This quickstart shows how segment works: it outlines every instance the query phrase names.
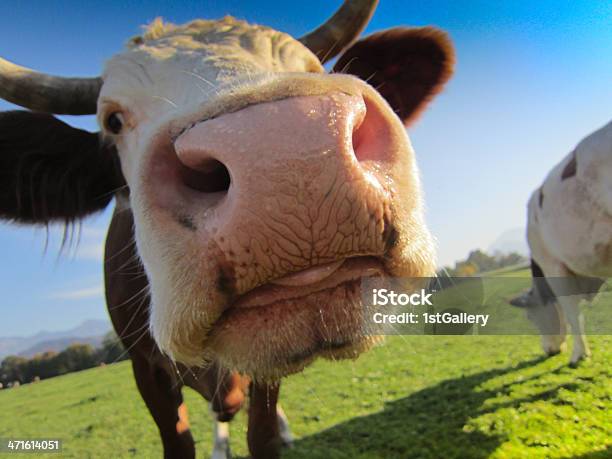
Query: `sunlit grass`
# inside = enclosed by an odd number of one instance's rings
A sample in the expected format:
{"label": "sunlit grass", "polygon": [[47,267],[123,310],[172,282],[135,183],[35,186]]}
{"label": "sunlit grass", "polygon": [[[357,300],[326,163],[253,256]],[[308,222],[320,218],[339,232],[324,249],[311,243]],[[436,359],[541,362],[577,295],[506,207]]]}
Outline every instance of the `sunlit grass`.
{"label": "sunlit grass", "polygon": [[[281,400],[297,439],[295,447],[284,454],[289,458],[603,458],[612,456],[612,336],[589,336],[594,357],[576,369],[567,368],[567,354],[547,359],[542,357],[537,336],[398,336],[388,338],[385,344],[353,361],[335,362],[319,361],[301,374],[287,378],[282,385]],[[58,437],[64,441],[63,457],[161,457],[161,448],[156,428],[136,390],[128,361],[0,392],[0,437]],[[206,404],[199,395],[187,388],[186,397],[199,457],[207,456],[211,448],[212,426]],[[232,424],[232,451],[237,456],[247,456],[245,437],[245,416],[241,413]]]}

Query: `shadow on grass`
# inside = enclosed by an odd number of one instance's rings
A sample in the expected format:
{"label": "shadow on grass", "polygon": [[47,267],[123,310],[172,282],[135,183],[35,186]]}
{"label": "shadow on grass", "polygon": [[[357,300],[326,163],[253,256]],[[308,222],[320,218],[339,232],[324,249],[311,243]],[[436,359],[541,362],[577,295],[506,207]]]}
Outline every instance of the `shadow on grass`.
{"label": "shadow on grass", "polygon": [[572,456],[572,458],[570,459],[608,459],[612,458],[612,448],[608,447],[607,449],[599,451],[591,452],[578,456]]}
{"label": "shadow on grass", "polygon": [[[546,359],[542,357],[511,367],[490,370],[467,376],[443,381],[436,385],[422,390],[404,398],[387,403],[383,411],[361,417],[354,418],[321,432],[296,441],[294,448],[283,453],[284,458],[437,458],[487,458],[505,439],[492,433],[488,435],[464,428],[469,419],[500,408],[496,406],[489,409],[483,407],[484,402],[500,393],[509,392],[513,383],[489,390],[479,387],[488,380],[535,365]],[[515,406],[541,398],[541,393],[531,398],[517,399],[503,406]],[[544,397],[551,397],[553,393],[546,393]],[[536,375],[529,379],[540,377]]]}

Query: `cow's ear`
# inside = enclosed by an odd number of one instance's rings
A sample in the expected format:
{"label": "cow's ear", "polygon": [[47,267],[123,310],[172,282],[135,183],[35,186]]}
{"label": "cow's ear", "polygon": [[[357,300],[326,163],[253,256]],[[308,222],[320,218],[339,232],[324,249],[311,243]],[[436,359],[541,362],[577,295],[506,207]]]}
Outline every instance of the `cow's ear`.
{"label": "cow's ear", "polygon": [[74,128],[50,115],[25,111],[0,112],[0,218],[26,223],[48,223],[53,221],[70,222],[105,208],[114,195],[114,191],[124,184],[116,152],[112,146],[106,146],[97,134]]}
{"label": "cow's ear", "polygon": [[343,53],[335,65],[333,71],[339,73],[346,73],[355,75],[366,81],[380,92],[407,126],[414,121],[433,96],[440,91],[452,74],[454,65],[454,53],[451,41],[447,34],[441,30],[431,27],[421,28],[395,28],[373,34],[355,43]]}

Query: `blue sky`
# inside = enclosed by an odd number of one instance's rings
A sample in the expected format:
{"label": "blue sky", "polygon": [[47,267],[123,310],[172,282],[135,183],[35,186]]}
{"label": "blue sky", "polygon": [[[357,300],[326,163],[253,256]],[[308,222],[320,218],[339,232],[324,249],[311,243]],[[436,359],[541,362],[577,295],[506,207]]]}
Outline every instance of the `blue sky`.
{"label": "blue sky", "polygon": [[[438,241],[440,262],[446,264],[465,256],[470,249],[489,246],[504,230],[524,226],[526,200],[551,167],[573,148],[582,137],[609,121],[612,114],[612,3],[604,1],[431,1],[383,0],[365,33],[400,25],[436,25],[448,31],[455,43],[458,62],[454,79],[409,132],[417,154],[426,195],[428,224]],[[299,36],[325,20],[341,1],[276,2],[270,1],[121,1],[102,2],[48,1],[13,2],[4,8],[0,21],[0,57],[50,73],[87,76],[99,73],[105,59],[121,49],[125,41],[158,15],[178,24],[199,17],[216,18],[229,14]],[[103,239],[110,211],[85,222],[78,249],[58,255],[61,232],[51,229],[48,250],[44,252],[46,231],[0,223],[0,336],[29,334],[41,329],[56,330],[72,327],[87,318],[107,318],[102,292],[101,256]],[[72,124],[94,130],[96,125],[92,117],[66,117]],[[15,108],[0,101],[0,110]]]}

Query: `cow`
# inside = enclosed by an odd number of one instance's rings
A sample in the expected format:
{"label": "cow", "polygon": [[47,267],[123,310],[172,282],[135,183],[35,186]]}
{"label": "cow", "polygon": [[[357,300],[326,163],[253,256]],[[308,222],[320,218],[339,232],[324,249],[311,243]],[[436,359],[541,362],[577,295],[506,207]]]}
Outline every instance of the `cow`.
{"label": "cow", "polygon": [[[114,197],[115,207],[106,240],[104,266],[107,306],[115,329],[129,353],[137,386],[160,431],[165,457],[194,457],[195,449],[180,388],[190,386],[210,402],[215,428],[214,458],[228,457],[228,424],[249,396],[247,443],[253,458],[279,457],[281,445],[292,440],[285,416],[277,405],[281,377],[301,371],[316,358],[354,358],[371,347],[376,340],[368,331],[361,299],[361,279],[377,276],[427,277],[435,271],[433,242],[424,220],[418,171],[406,129],[452,76],[455,55],[448,35],[433,27],[396,27],[356,40],[374,12],[377,0],[345,1],[327,22],[299,39],[275,30],[227,17],[220,20],[196,20],[180,26],[156,20],[107,62],[100,78],[70,78],[47,75],[0,59],[0,97],[30,110],[0,113],[0,218],[23,224],[62,223],[70,228],[86,216],[103,210]],[[52,114],[86,115],[96,113],[101,132],[92,133],[69,126]],[[329,74],[322,65],[339,55]]]}
{"label": "cow", "polygon": [[526,308],[528,317],[542,334],[542,346],[546,354],[555,355],[563,350],[568,323],[574,340],[570,361],[570,366],[575,366],[591,354],[584,333],[584,322],[579,306],[582,301],[591,301],[598,292],[606,279],[612,276],[612,121],[580,141],[574,150],[550,171],[543,183],[531,196],[528,205],[527,237],[531,255],[531,269],[533,285],[529,291],[511,300],[512,305]]}

